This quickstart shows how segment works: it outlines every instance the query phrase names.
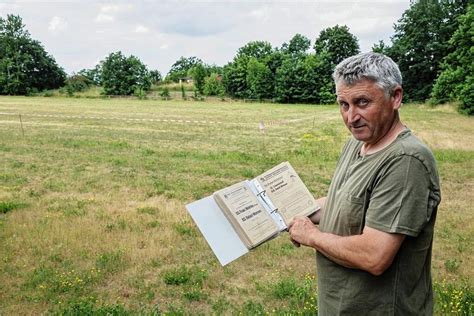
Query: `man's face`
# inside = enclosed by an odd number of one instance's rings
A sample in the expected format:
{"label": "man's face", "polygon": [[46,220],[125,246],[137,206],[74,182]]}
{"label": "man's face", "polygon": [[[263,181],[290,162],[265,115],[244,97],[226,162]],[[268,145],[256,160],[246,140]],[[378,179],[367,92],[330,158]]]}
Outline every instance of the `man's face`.
{"label": "man's face", "polygon": [[367,144],[375,144],[384,137],[393,125],[396,117],[396,113],[401,103],[401,99],[402,91],[401,87],[395,89],[393,96],[387,97],[382,89],[370,80],[364,79],[353,85],[348,86],[340,82],[336,86],[337,101],[340,106],[340,111],[346,126],[357,140],[362,141]]}

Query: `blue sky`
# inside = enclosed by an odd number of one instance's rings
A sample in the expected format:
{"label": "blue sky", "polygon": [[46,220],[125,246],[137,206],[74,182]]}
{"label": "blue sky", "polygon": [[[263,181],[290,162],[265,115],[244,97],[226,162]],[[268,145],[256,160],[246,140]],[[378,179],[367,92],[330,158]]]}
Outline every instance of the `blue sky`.
{"label": "blue sky", "polygon": [[253,40],[265,40],[277,47],[288,41],[297,33],[305,35],[313,42],[322,29],[336,25],[347,25],[358,39],[362,51],[370,50],[373,44],[381,40],[388,42],[393,33],[393,26],[409,6],[409,1],[383,0],[361,1],[316,1],[301,0],[289,1],[267,0],[240,0],[220,1],[204,0],[184,1],[172,0],[156,1],[146,0],[136,1],[126,0],[118,1],[62,0],[39,1],[29,0],[0,0],[0,16],[4,17],[8,14],[19,14],[33,38],[39,40],[45,48],[68,73],[76,72],[84,68],[92,68],[110,53],[120,50],[125,54],[138,56],[151,69],[158,69],[164,76],[175,61],[181,57],[197,56],[207,63],[223,65],[232,60],[238,48]]}

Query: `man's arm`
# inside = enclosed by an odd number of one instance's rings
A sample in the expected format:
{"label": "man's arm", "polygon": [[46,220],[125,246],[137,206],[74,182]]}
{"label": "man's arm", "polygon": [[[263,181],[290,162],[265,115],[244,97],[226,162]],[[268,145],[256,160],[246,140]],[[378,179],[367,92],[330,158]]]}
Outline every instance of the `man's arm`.
{"label": "man's arm", "polygon": [[308,217],[299,217],[290,223],[289,228],[290,237],[293,242],[311,247],[317,250],[335,262],[346,267],[360,269],[368,272],[374,275],[380,275],[390,266],[406,235],[386,233],[366,226],[361,235],[345,236],[339,236],[334,234],[321,232]]}
{"label": "man's arm", "polygon": [[315,224],[319,224],[322,214],[323,214],[326,200],[326,197],[323,197],[316,200],[317,203],[320,207],[320,209],[308,218]]}

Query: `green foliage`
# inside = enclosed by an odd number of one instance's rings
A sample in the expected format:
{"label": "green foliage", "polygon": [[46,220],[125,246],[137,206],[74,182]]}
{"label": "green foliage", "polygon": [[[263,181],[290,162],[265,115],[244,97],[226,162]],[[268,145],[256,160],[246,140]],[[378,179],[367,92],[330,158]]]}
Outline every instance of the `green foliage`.
{"label": "green foliage", "polygon": [[291,39],[288,45],[284,44],[282,46],[282,51],[283,49],[284,51],[286,47],[286,52],[292,55],[304,55],[309,50],[311,43],[311,41],[306,37],[298,33]]}
{"label": "green foliage", "polygon": [[451,101],[460,101],[460,112],[470,115],[474,115],[474,51],[472,48],[474,45],[474,5],[470,5],[465,15],[459,16],[459,26],[452,37],[449,42],[451,46],[455,47],[454,51],[450,53],[445,57],[441,66],[442,71],[439,75],[433,87],[432,98],[432,103],[443,103]]}
{"label": "green foliage", "polygon": [[160,94],[161,98],[165,100],[170,99],[170,92],[168,88],[169,87],[164,87],[161,93]]}
{"label": "green foliage", "polygon": [[178,223],[174,225],[175,230],[182,236],[196,237],[196,232],[193,227],[188,223],[184,222],[182,223]]}
{"label": "green foliage", "polygon": [[181,93],[183,100],[186,100],[187,98],[185,89],[183,84],[180,85],[181,89]]}
{"label": "green foliage", "polygon": [[204,269],[194,266],[190,268],[184,265],[179,267],[168,270],[163,273],[163,280],[166,285],[189,285],[193,288],[202,288],[203,282],[208,278],[208,272]]}
{"label": "green foliage", "polygon": [[271,292],[274,297],[278,299],[283,299],[296,295],[298,288],[298,287],[295,280],[291,278],[289,279],[284,279],[280,280],[272,287],[272,291]]}
{"label": "green foliage", "polygon": [[205,79],[207,75],[206,70],[203,64],[202,63],[198,63],[189,70],[189,74],[193,79],[194,85],[197,90],[200,94],[203,94]]}
{"label": "green foliage", "polygon": [[119,271],[123,269],[125,264],[125,262],[124,255],[122,251],[116,251],[112,252],[107,252],[102,254],[97,258],[96,263],[96,268],[103,273],[111,273]]}
{"label": "green foliage", "polygon": [[251,41],[242,47],[238,49],[237,55],[236,57],[237,59],[241,58],[248,59],[252,57],[256,58],[257,60],[261,60],[269,56],[273,51],[273,49],[270,43],[265,41]]}
{"label": "green foliage", "polygon": [[141,87],[137,87],[134,92],[133,95],[139,99],[142,100],[147,99],[147,91],[145,91],[145,89]]}
{"label": "green foliage", "polygon": [[239,312],[240,315],[252,315],[257,316],[262,315],[260,316],[266,315],[265,309],[263,305],[261,303],[255,302],[251,300],[247,300],[243,305],[242,308]]}
{"label": "green foliage", "polygon": [[87,270],[79,271],[70,267],[68,261],[64,261],[60,256],[52,256],[50,259],[57,265],[62,265],[58,268],[51,266],[42,264],[31,272],[22,287],[31,294],[27,294],[35,301],[56,302],[60,296],[66,297],[71,296],[80,296],[87,294],[89,287],[103,279],[104,275],[101,271],[94,268]]}
{"label": "green foliage", "polygon": [[353,55],[359,51],[357,40],[349,31],[347,27],[336,26],[322,31],[315,44],[316,54],[307,54],[311,43],[309,39],[300,34],[296,34],[288,44],[284,43],[281,49],[273,49],[269,43],[259,41],[251,42],[239,49],[233,61],[224,67],[223,84],[227,93],[233,97],[241,98],[264,99],[274,98],[280,102],[295,103],[334,103],[334,87],[331,76],[335,64],[344,58]]}
{"label": "green foliage", "polygon": [[307,274],[304,279],[305,280],[299,281],[293,277],[287,278],[283,278],[267,285],[256,285],[265,292],[267,292],[271,297],[280,301],[284,301],[289,305],[289,310],[279,310],[278,312],[282,314],[286,314],[290,311],[295,310],[304,311],[305,314],[310,315],[317,314],[318,309],[317,300],[317,295],[316,280],[315,276]]}
{"label": "green foliage", "polygon": [[181,266],[181,267],[174,269],[168,271],[164,273],[163,279],[166,285],[181,285],[190,282],[192,275],[191,270],[184,266]]}
{"label": "green foliage", "polygon": [[[465,83],[464,82],[463,87],[460,94],[461,103],[459,108],[459,112],[469,115],[474,115],[474,74],[468,76]],[[471,68],[473,67],[471,64]]]}
{"label": "green foliage", "polygon": [[199,301],[203,299],[206,296],[200,288],[192,288],[183,292],[183,297],[189,301]]}
{"label": "green foliage", "polygon": [[149,91],[151,85],[151,81],[149,73],[146,67],[137,57],[133,56],[125,57],[120,51],[112,53],[102,62],[102,67],[101,79],[105,95],[132,95],[138,90]]}
{"label": "green foliage", "polygon": [[226,91],[229,95],[233,97],[242,98],[246,97],[247,93],[247,60],[242,58],[234,58],[234,61],[228,64],[224,67],[223,82]]}
{"label": "green foliage", "polygon": [[429,97],[434,81],[438,75],[443,58],[455,49],[449,41],[458,26],[458,17],[466,11],[467,1],[413,1],[410,7],[403,14],[401,18],[395,26],[395,34],[392,38],[393,46],[387,49],[387,53],[399,66],[403,76],[405,97],[409,100],[416,101],[424,101]]}
{"label": "green foliage", "polygon": [[[252,41],[240,48],[237,53],[232,62],[228,64],[224,67],[223,83],[228,94],[234,97],[243,98],[259,98],[259,96],[262,92],[261,85],[269,85],[273,86],[273,81],[269,75],[268,71],[264,70],[261,66],[255,63],[255,61],[266,65],[273,53],[273,50],[270,43],[262,41]],[[252,65],[252,72],[260,78],[253,78],[252,75],[248,76],[248,67],[249,61]],[[270,82],[261,78],[265,78],[270,79]],[[250,82],[253,86],[249,87]]]}
{"label": "green foliage", "polygon": [[78,72],[78,75],[84,76],[85,77],[92,83],[97,86],[101,84],[101,80],[102,66],[100,62],[98,65],[91,69],[83,69]]}
{"label": "green foliage", "polygon": [[24,203],[13,200],[8,200],[10,201],[0,201],[0,214],[5,214],[13,210],[25,207],[28,206]]}
{"label": "green foliage", "polygon": [[461,263],[458,259],[454,258],[452,259],[450,259],[446,260],[444,264],[447,271],[451,273],[455,273],[459,268],[461,264]]}
{"label": "green foliage", "polygon": [[159,83],[162,79],[162,77],[161,73],[157,70],[152,70],[148,73],[150,74],[150,79],[153,84],[155,84]]}
{"label": "green foliage", "polygon": [[463,315],[467,316],[474,314],[474,292],[471,285],[469,285],[466,281],[453,283],[444,280],[441,282],[434,282],[435,302],[435,310],[443,315]]}
{"label": "green foliage", "polygon": [[305,96],[307,85],[305,81],[306,75],[306,70],[304,60],[297,58],[286,58],[283,62],[280,68],[278,68],[276,75],[276,80],[275,89],[277,100],[280,102],[288,103],[303,102]]}
{"label": "green foliage", "polygon": [[66,83],[65,88],[68,94],[71,95],[75,92],[82,92],[89,88],[89,86],[94,83],[88,78],[82,75],[76,74],[77,75],[73,75],[67,79],[65,83]]}
{"label": "green foliage", "polygon": [[313,54],[298,58],[292,57],[286,58],[279,69],[277,70],[275,88],[277,101],[289,103],[328,103],[328,99],[332,99],[328,95],[332,96],[333,85],[332,80],[329,74],[333,68],[327,54],[323,54],[319,55]]}
{"label": "green foliage", "polygon": [[373,45],[372,48],[372,52],[383,54],[387,54],[387,46],[383,40],[379,40],[379,42]]}
{"label": "green foliage", "polygon": [[180,57],[171,67],[171,68],[166,77],[166,79],[174,82],[178,82],[180,78],[183,78],[187,76],[189,71],[195,66],[203,63],[202,60],[194,56],[186,58],[184,57]]}
{"label": "green foliage", "polygon": [[248,97],[254,99],[261,99],[268,98],[272,97],[273,93],[273,83],[271,70],[263,62],[259,62],[255,57],[251,57],[247,64],[247,77]]}
{"label": "green foliage", "polygon": [[216,73],[212,73],[210,76],[205,78],[203,93],[204,95],[213,96],[223,96],[225,93],[225,89],[222,83],[222,77],[220,76]]}
{"label": "green foliage", "polygon": [[332,64],[336,65],[344,59],[360,52],[360,50],[357,38],[352,34],[350,32],[348,27],[336,25],[336,26],[325,29],[321,31],[318,37],[315,41],[314,48],[317,54],[327,54]]}
{"label": "green foliage", "polygon": [[59,88],[63,85],[66,78],[64,70],[57,65],[53,57],[47,53],[39,41],[33,40],[24,25],[20,16],[11,15],[7,15],[6,19],[0,17],[0,94],[21,95],[29,94],[33,91],[40,91]]}

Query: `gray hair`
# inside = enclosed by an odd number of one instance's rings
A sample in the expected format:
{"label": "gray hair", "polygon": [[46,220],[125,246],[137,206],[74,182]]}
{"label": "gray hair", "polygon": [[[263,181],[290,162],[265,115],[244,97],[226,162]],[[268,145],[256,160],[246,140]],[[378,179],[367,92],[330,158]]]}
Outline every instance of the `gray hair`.
{"label": "gray hair", "polygon": [[341,80],[344,85],[354,85],[359,81],[365,79],[371,80],[381,88],[382,88],[387,96],[391,96],[395,88],[402,85],[402,77],[398,65],[389,57],[382,54],[371,52],[351,56],[345,59],[337,65],[333,73],[333,78],[336,84],[336,86]]}

